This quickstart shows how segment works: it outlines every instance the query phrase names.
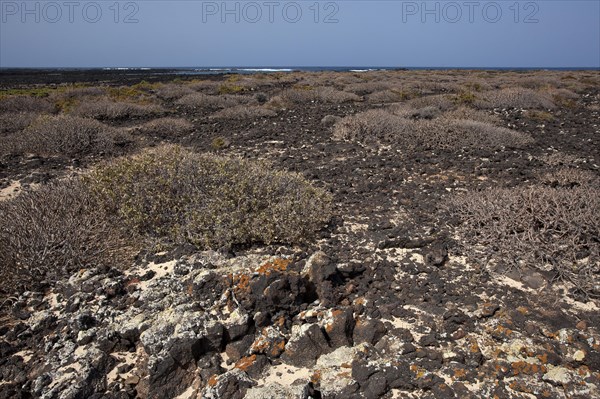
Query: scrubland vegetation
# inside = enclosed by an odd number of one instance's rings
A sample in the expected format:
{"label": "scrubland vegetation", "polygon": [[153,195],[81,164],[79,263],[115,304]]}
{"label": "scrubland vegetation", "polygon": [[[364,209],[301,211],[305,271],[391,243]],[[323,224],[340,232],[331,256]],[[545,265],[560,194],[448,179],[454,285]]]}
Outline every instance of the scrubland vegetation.
{"label": "scrubland vegetation", "polygon": [[[45,159],[81,159],[84,166],[77,177],[64,177],[0,203],[0,219],[5,221],[0,229],[0,262],[5,294],[12,288],[19,289],[58,278],[90,264],[126,267],[126,256],[146,245],[192,244],[200,248],[228,248],[259,243],[311,243],[333,214],[344,217],[344,197],[336,186],[329,185],[339,205],[332,209],[332,197],[310,180],[314,170],[304,176],[267,161],[278,152],[261,154],[260,147],[247,160],[243,139],[263,130],[275,136],[285,130],[284,146],[313,146],[317,137],[326,146],[350,145],[376,152],[384,149],[408,161],[432,153],[454,157],[472,153],[472,159],[507,158],[513,154],[538,160],[538,170],[528,173],[534,181],[495,181],[496,187],[470,187],[465,195],[450,195],[437,208],[454,215],[456,232],[464,241],[463,251],[479,260],[484,246],[485,259],[505,263],[511,268],[548,267],[587,293],[597,293],[599,189],[596,170],[580,170],[582,158],[562,151],[547,152],[544,135],[517,123],[540,124],[559,123],[564,116],[598,88],[595,72],[526,74],[477,71],[469,75],[454,70],[438,74],[421,71],[397,72],[247,75],[211,80],[195,79],[152,84],[144,82],[132,86],[82,85],[51,88],[15,88],[0,93],[0,155],[17,163],[31,155]],[[163,141],[189,146],[164,146]],[[7,182],[17,177],[4,173]]]}

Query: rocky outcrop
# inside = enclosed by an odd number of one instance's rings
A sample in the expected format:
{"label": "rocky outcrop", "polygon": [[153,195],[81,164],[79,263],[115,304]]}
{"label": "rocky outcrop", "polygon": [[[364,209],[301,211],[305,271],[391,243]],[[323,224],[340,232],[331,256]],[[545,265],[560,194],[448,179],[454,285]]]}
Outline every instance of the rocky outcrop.
{"label": "rocky outcrop", "polygon": [[[539,313],[527,306],[513,306],[521,291],[504,290],[502,296],[484,301],[451,295],[452,283],[436,277],[442,266],[448,275],[460,275],[459,263],[452,258],[441,266],[409,254],[404,257],[415,265],[415,275],[409,265],[390,274],[389,263],[380,262],[365,268],[363,273],[371,279],[370,290],[360,289],[360,277],[350,292],[337,262],[325,253],[276,255],[253,253],[231,257],[208,251],[170,259],[169,254],[148,256],[128,271],[85,269],[45,293],[24,293],[13,306],[11,323],[2,329],[0,369],[4,383],[0,387],[1,397],[84,398],[316,398],[377,398],[391,394],[441,398],[491,396],[519,398],[521,393],[592,397],[598,393],[600,360],[597,330],[586,322],[570,323],[568,314],[553,309]],[[433,298],[438,283],[462,308],[449,304],[439,309]],[[390,275],[404,276],[408,283],[399,286],[403,300],[384,289]],[[425,293],[419,280],[427,275],[428,293],[419,299],[417,292]]]}

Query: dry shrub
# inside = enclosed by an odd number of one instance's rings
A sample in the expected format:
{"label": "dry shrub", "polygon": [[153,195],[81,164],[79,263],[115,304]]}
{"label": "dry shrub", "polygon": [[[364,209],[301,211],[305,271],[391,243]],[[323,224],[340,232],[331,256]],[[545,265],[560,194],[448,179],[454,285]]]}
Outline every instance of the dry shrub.
{"label": "dry shrub", "polygon": [[239,95],[231,95],[227,94],[221,95],[209,95],[201,93],[193,93],[185,96],[177,100],[175,104],[188,109],[222,109],[244,104],[251,104],[256,100],[251,97]]}
{"label": "dry shrub", "polygon": [[409,100],[405,103],[409,108],[418,109],[430,106],[436,107],[441,111],[445,112],[456,108],[456,104],[449,95],[430,95],[426,96],[420,97]]}
{"label": "dry shrub", "polygon": [[552,171],[543,171],[538,173],[540,183],[547,186],[554,187],[564,187],[569,188],[591,186],[600,186],[600,177],[592,172],[591,171],[571,168],[562,167]]}
{"label": "dry shrub", "polygon": [[223,82],[217,81],[213,81],[209,80],[201,81],[194,80],[186,86],[192,90],[210,94],[218,94],[219,89]]}
{"label": "dry shrub", "polygon": [[56,111],[55,106],[49,101],[47,99],[33,96],[19,95],[13,95],[0,98],[0,113],[30,112],[37,113],[52,113]]}
{"label": "dry shrub", "polygon": [[556,106],[551,97],[547,94],[532,90],[523,88],[507,88],[496,91],[489,91],[478,94],[473,104],[478,108],[511,108],[534,109],[554,109]]}
{"label": "dry shrub", "polygon": [[217,112],[212,115],[211,114],[211,118],[220,119],[228,119],[235,120],[250,119],[270,117],[276,116],[276,112],[270,109],[264,107],[258,106],[254,106],[240,105],[231,108],[227,108]]}
{"label": "dry shrub", "polygon": [[526,110],[525,115],[537,122],[541,123],[544,122],[548,122],[554,120],[555,118],[552,114],[546,111],[538,110]]}
{"label": "dry shrub", "polygon": [[297,87],[283,91],[279,97],[283,103],[290,105],[304,104],[317,101],[319,96],[316,90],[312,87],[300,88]]}
{"label": "dry shrub", "polygon": [[36,119],[40,115],[36,113],[26,112],[12,112],[0,114],[0,135],[6,135],[20,131],[24,129]]}
{"label": "dry shrub", "polygon": [[128,102],[113,101],[101,98],[76,105],[71,112],[74,115],[82,117],[89,117],[101,120],[116,120],[128,118],[142,118],[159,115],[165,113],[164,109],[157,105],[153,104],[140,104]]}
{"label": "dry shrub", "polygon": [[501,149],[505,147],[519,148],[533,142],[532,138],[526,134],[482,122],[441,117],[432,120],[422,119],[411,119],[401,116],[395,115],[383,110],[370,110],[363,113],[347,117],[335,124],[333,132],[335,138],[358,142],[363,145],[394,145],[402,149],[410,150],[415,149],[456,150],[464,148],[477,148],[489,150]]}
{"label": "dry shrub", "polygon": [[0,293],[6,295],[40,288],[44,282],[50,283],[84,268],[97,267],[123,267],[131,251],[119,230],[109,223],[101,208],[83,185],[77,180],[68,180],[41,187],[37,190],[25,193],[9,200],[0,202],[0,219],[8,222],[0,224]]}
{"label": "dry shrub", "polygon": [[392,103],[407,100],[415,96],[409,92],[404,92],[400,90],[390,89],[391,90],[386,90],[375,92],[367,96],[367,101],[374,104],[387,103]]}
{"label": "dry shrub", "polygon": [[99,195],[109,212],[115,215],[132,229],[152,239],[177,243],[190,243],[202,248],[217,248],[239,244],[283,242],[288,243],[306,242],[329,220],[331,210],[330,195],[313,186],[300,175],[276,170],[269,163],[194,153],[177,146],[164,146],[142,152],[137,156],[117,160],[97,169],[87,177],[87,184]]}
{"label": "dry shrub", "polygon": [[353,83],[345,86],[344,91],[348,92],[353,93],[359,96],[363,96],[377,92],[384,91],[390,88],[390,84],[386,82],[376,81],[367,82]]}
{"label": "dry shrub", "polygon": [[567,167],[575,167],[586,162],[585,158],[581,158],[574,155],[558,151],[543,155],[538,158],[540,161],[549,166],[554,167],[566,166]]}
{"label": "dry shrub", "polygon": [[421,146],[425,148],[432,149],[456,150],[466,148],[476,148],[484,150],[496,150],[506,148],[521,148],[533,142],[533,140],[528,134],[482,122],[458,119],[439,118],[431,121],[424,121],[419,123],[417,136],[415,140],[417,147]]}
{"label": "dry shrub", "polygon": [[77,87],[73,88],[69,88],[64,90],[60,90],[50,95],[50,99],[61,112],[69,112],[78,104],[84,102],[90,102],[97,101],[98,97],[105,96],[107,91],[101,87]]}
{"label": "dry shrub", "polygon": [[361,101],[361,98],[355,94],[337,90],[331,87],[320,87],[314,88],[310,86],[301,86],[284,91],[281,95],[283,102],[287,104],[294,105],[305,104],[311,102],[318,102],[338,104],[350,102]]}
{"label": "dry shrub", "polygon": [[527,267],[544,269],[551,267],[557,276],[571,281],[580,289],[589,294],[600,295],[600,287],[596,279],[600,269],[600,217],[600,189],[596,186],[577,187],[572,189],[534,186],[525,188],[495,189],[479,192],[473,192],[451,199],[449,209],[461,222],[458,231],[464,248],[470,255],[477,256],[474,247],[487,248],[489,258],[506,267],[522,269]]}
{"label": "dry shrub", "polygon": [[469,107],[462,106],[452,110],[448,111],[443,114],[444,117],[450,119],[459,119],[476,121],[485,123],[493,125],[501,125],[502,121],[498,115],[481,110],[477,110]]}
{"label": "dry shrub", "polygon": [[179,84],[170,83],[166,84],[159,85],[155,90],[156,96],[161,99],[171,101],[179,99],[186,95],[194,93],[194,90],[188,86],[186,86]]}
{"label": "dry shrub", "polygon": [[321,87],[316,89],[319,100],[326,103],[331,103],[336,104],[352,102],[361,101],[361,98],[357,95],[353,93],[349,93],[344,91],[337,90],[331,87]]}
{"label": "dry shrub", "polygon": [[134,128],[134,132],[153,136],[165,139],[179,137],[189,134],[194,130],[194,125],[189,121],[183,118],[165,117],[152,120],[143,124],[143,125]]}
{"label": "dry shrub", "polygon": [[57,116],[41,116],[25,130],[11,136],[11,140],[14,152],[19,153],[32,153],[42,155],[76,157],[89,154],[111,154],[121,152],[125,146],[131,142],[130,138],[122,131],[103,124],[96,120],[64,115]]}
{"label": "dry shrub", "polygon": [[334,125],[343,118],[340,117],[335,115],[327,115],[322,118],[320,124],[326,127],[330,127]]}
{"label": "dry shrub", "polygon": [[366,146],[394,143],[401,137],[409,137],[415,129],[415,122],[405,118],[391,114],[383,110],[373,109],[358,114],[345,117],[336,123],[333,128],[333,137],[340,140],[354,141]]}

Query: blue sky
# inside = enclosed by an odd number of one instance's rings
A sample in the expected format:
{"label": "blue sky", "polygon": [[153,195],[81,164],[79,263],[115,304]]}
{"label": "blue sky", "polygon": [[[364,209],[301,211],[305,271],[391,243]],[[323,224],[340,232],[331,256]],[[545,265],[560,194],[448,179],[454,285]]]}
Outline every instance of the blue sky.
{"label": "blue sky", "polygon": [[350,0],[328,1],[306,0],[287,1],[271,0],[244,1],[156,0],[118,1],[39,0],[15,1],[0,0],[0,67],[141,67],[216,66],[380,66],[411,67],[600,67],[600,0],[476,1],[464,0],[454,1]]}

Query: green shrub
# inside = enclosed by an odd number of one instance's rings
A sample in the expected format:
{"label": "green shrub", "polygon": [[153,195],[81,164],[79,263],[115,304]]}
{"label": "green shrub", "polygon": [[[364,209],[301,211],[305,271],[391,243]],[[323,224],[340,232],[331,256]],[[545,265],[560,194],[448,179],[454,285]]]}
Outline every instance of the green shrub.
{"label": "green shrub", "polygon": [[212,139],[211,144],[211,148],[216,151],[221,150],[229,146],[230,145],[230,141],[223,137],[219,136]]}
{"label": "green shrub", "polygon": [[600,218],[600,191],[596,185],[571,188],[560,187],[554,188],[541,186],[495,189],[479,192],[473,192],[458,196],[450,200],[449,205],[450,212],[461,222],[458,228],[461,243],[467,253],[475,258],[482,258],[476,249],[480,249],[486,257],[505,267],[522,270],[528,267],[553,270],[558,277],[572,281],[580,290],[596,296],[600,296],[600,286],[596,280],[600,269]]}
{"label": "green shrub", "polygon": [[173,243],[190,243],[202,248],[216,248],[238,244],[282,242],[287,243],[303,242],[312,237],[316,230],[320,229],[330,217],[330,195],[314,187],[299,175],[275,170],[267,163],[190,152],[178,146],[165,146],[143,152],[137,156],[116,160],[98,169],[86,177],[86,182],[105,204],[108,212],[117,215],[129,227],[153,240],[166,240]]}
{"label": "green shrub", "polygon": [[0,294],[5,295],[39,288],[44,281],[49,283],[83,268],[99,266],[125,266],[124,260],[132,253],[119,230],[109,223],[101,208],[88,191],[78,180],[68,180],[41,187],[37,190],[24,193],[12,199],[0,202],[0,244]]}

